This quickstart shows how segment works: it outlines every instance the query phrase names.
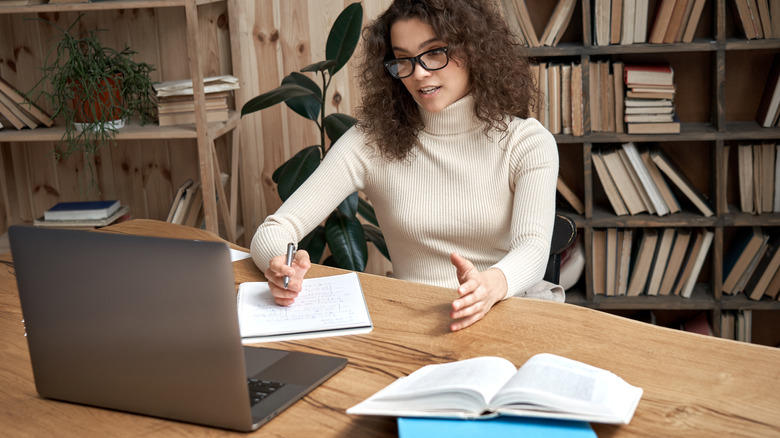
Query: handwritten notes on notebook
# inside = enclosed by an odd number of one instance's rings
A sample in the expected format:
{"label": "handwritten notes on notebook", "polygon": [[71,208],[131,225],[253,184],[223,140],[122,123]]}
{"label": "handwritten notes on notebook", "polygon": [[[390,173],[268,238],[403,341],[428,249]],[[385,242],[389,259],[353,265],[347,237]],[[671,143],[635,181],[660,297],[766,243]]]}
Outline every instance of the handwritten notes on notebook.
{"label": "handwritten notes on notebook", "polygon": [[362,333],[370,332],[373,327],[357,273],[339,275],[303,280],[303,289],[292,306],[280,306],[275,303],[267,282],[247,282],[239,285],[238,298],[238,313],[241,334],[244,344]]}

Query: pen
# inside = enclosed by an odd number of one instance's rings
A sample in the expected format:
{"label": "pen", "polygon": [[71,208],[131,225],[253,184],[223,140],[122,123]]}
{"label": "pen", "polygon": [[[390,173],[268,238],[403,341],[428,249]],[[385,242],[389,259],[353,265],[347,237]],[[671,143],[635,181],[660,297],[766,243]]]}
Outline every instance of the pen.
{"label": "pen", "polygon": [[[294,243],[290,242],[287,247],[286,260],[286,265],[291,267],[294,256],[295,251],[295,247]],[[289,276],[285,275],[283,278],[284,284],[284,288],[287,289],[290,280]]]}

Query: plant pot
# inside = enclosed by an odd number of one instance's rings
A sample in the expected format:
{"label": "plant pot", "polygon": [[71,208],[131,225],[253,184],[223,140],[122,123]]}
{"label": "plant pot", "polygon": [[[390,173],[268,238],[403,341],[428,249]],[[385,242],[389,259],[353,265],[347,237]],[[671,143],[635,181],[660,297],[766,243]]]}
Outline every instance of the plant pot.
{"label": "plant pot", "polygon": [[107,129],[118,129],[124,126],[124,122],[121,118],[122,110],[121,75],[117,74],[103,79],[96,87],[87,87],[83,81],[76,79],[72,81],[74,96],[72,104],[75,111],[74,124],[78,130],[90,130],[92,125],[98,124]]}

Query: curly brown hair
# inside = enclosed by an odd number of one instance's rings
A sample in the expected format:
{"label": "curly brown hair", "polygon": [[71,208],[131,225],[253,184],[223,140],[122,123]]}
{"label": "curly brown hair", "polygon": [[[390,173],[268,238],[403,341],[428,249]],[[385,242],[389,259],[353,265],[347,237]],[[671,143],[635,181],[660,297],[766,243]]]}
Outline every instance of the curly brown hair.
{"label": "curly brown hair", "polygon": [[484,123],[486,133],[493,129],[504,132],[507,128],[506,116],[528,118],[536,100],[536,88],[528,59],[506,23],[496,0],[395,0],[388,9],[363,30],[364,42],[360,67],[359,83],[363,96],[358,111],[360,121],[358,125],[386,158],[404,160],[419,142],[417,134],[424,126],[417,104],[400,80],[393,78],[385,68],[382,62],[394,58],[390,36],[390,28],[396,21],[416,18],[431,26],[437,37],[448,44],[450,56],[465,62],[470,77],[470,93],[475,99],[475,117]]}

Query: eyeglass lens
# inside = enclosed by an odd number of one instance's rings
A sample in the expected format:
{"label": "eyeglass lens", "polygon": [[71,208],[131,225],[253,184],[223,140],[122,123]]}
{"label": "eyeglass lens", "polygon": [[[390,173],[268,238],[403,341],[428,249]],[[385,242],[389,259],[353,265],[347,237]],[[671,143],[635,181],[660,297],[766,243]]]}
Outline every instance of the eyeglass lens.
{"label": "eyeglass lens", "polygon": [[391,74],[398,78],[404,78],[409,76],[413,73],[415,66],[415,62],[419,61],[422,67],[429,71],[438,70],[444,68],[448,62],[448,57],[446,48],[439,48],[421,54],[415,57],[409,58],[401,58],[389,61],[386,65]]}

